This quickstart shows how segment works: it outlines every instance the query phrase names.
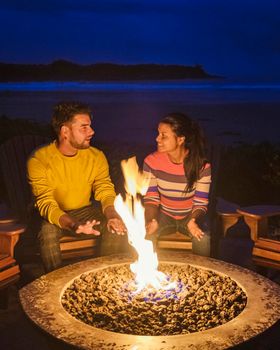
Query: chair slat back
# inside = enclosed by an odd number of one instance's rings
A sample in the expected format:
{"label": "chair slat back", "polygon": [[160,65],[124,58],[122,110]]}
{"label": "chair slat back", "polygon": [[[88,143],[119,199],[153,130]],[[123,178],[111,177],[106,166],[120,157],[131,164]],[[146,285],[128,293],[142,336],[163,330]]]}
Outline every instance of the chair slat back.
{"label": "chair slat back", "polygon": [[3,183],[6,189],[6,199],[9,207],[16,217],[18,219],[23,222],[26,222],[28,218],[28,213],[32,199],[31,192],[27,180],[26,162],[33,150],[50,141],[47,137],[35,135],[25,135],[14,137],[3,143],[0,147],[0,169]]}
{"label": "chair slat back", "polygon": [[209,201],[208,212],[210,219],[211,220],[212,220],[216,213],[217,195],[217,187],[218,175],[220,166],[220,162],[221,156],[224,151],[224,149],[222,145],[214,143],[212,143],[208,146],[207,151],[207,155],[208,159],[211,164],[211,184],[209,196]]}

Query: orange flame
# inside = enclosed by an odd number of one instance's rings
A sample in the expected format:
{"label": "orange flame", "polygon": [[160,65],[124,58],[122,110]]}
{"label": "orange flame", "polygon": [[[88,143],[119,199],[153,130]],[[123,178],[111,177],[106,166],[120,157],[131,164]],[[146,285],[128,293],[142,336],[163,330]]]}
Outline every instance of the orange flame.
{"label": "orange flame", "polygon": [[150,179],[139,171],[135,156],[131,158],[123,161],[122,160],[121,165],[125,180],[125,187],[127,194],[125,200],[122,199],[121,195],[118,195],[114,204],[116,210],[121,217],[125,224],[128,232],[128,238],[129,242],[135,249],[138,255],[138,260],[129,266],[135,275],[136,283],[138,287],[136,293],[147,287],[151,286],[157,289],[168,289],[175,288],[167,282],[167,277],[161,272],[157,270],[158,264],[157,254],[153,251],[153,245],[151,241],[145,239],[146,233],[145,226],[144,209],[138,194],[144,195],[147,191]]}

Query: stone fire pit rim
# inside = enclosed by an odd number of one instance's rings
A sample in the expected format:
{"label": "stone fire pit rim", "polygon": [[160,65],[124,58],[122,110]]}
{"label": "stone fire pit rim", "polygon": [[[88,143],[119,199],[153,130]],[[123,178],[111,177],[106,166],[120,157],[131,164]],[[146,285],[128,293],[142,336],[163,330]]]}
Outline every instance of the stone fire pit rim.
{"label": "stone fire pit rim", "polygon": [[218,274],[230,276],[247,294],[247,306],[236,318],[220,326],[199,332],[188,334],[165,336],[140,336],[117,333],[92,327],[76,319],[65,311],[60,301],[65,288],[76,278],[82,274],[102,269],[114,265],[123,265],[133,262],[129,255],[116,255],[86,260],[67,266],[43,276],[20,290],[20,299],[24,310],[29,318],[48,333],[72,345],[85,349],[108,349],[113,344],[112,348],[129,349],[134,345],[141,349],[185,349],[189,348],[198,349],[203,345],[203,349],[225,349],[250,339],[273,325],[280,317],[280,287],[267,279],[253,272],[240,267],[213,259],[201,257],[187,253],[168,253],[159,255],[160,262],[182,265],[188,264],[195,267],[213,271]]}

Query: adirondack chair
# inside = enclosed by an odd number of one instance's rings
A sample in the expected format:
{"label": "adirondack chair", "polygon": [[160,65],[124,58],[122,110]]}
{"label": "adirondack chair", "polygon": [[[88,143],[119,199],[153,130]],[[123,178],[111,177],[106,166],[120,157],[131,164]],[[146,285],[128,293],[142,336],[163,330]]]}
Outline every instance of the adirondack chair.
{"label": "adirondack chair", "polygon": [[[222,150],[222,146],[218,144],[209,144],[207,151],[208,160],[210,161],[211,165],[212,176],[212,181],[210,189],[209,198],[208,214],[210,223],[210,229],[213,242],[216,238],[216,190],[220,159]],[[174,233],[160,237],[157,242],[157,248],[159,249],[192,250],[192,242],[191,238],[179,232],[174,232]],[[214,249],[212,249],[212,255],[214,255]]]}
{"label": "adirondack chair", "polygon": [[[49,142],[49,138],[36,135],[25,135],[11,138],[0,146],[0,171],[3,184],[6,189],[6,203],[12,214],[11,220],[18,225],[22,224],[24,228],[32,219],[33,209],[32,197],[30,187],[27,181],[26,170],[26,163],[29,156],[33,150],[40,146]],[[62,252],[62,258],[65,259],[80,257],[92,256],[96,255],[99,241],[96,236],[90,235],[88,236],[66,236],[61,238],[60,243],[60,248]],[[36,237],[35,239],[36,232],[27,229],[23,234],[21,238],[27,242],[24,254],[23,259],[29,260],[39,255],[35,245]]]}
{"label": "adirondack chair", "polygon": [[275,217],[280,217],[280,206],[274,205],[257,205],[245,207],[241,207],[235,204],[220,200],[217,208],[218,220],[220,228],[225,237],[229,228],[236,224],[242,218],[249,229],[251,239],[253,243],[252,256],[252,260],[256,266],[266,267],[280,270],[280,241],[272,237],[269,231],[269,219]]}
{"label": "adirondack chair", "polygon": [[254,242],[253,253],[253,260],[256,265],[277,269],[280,269],[280,241],[275,239],[269,235],[269,219],[276,216],[280,217],[280,206],[274,205],[255,205],[257,206],[242,207],[236,210],[238,213],[243,216],[246,223],[250,229],[251,238]]}

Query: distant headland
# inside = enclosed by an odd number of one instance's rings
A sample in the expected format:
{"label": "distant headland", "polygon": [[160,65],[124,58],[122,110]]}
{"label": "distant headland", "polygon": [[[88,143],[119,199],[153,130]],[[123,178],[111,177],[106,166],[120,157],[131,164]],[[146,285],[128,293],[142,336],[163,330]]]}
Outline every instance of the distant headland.
{"label": "distant headland", "polygon": [[99,63],[87,65],[81,65],[64,60],[58,60],[48,64],[22,64],[0,63],[0,82],[56,81],[114,81],[145,80],[171,80],[194,79],[207,79],[222,78],[217,76],[211,75],[206,72],[201,65],[188,66],[182,65],[143,64],[127,65],[108,63]]}

